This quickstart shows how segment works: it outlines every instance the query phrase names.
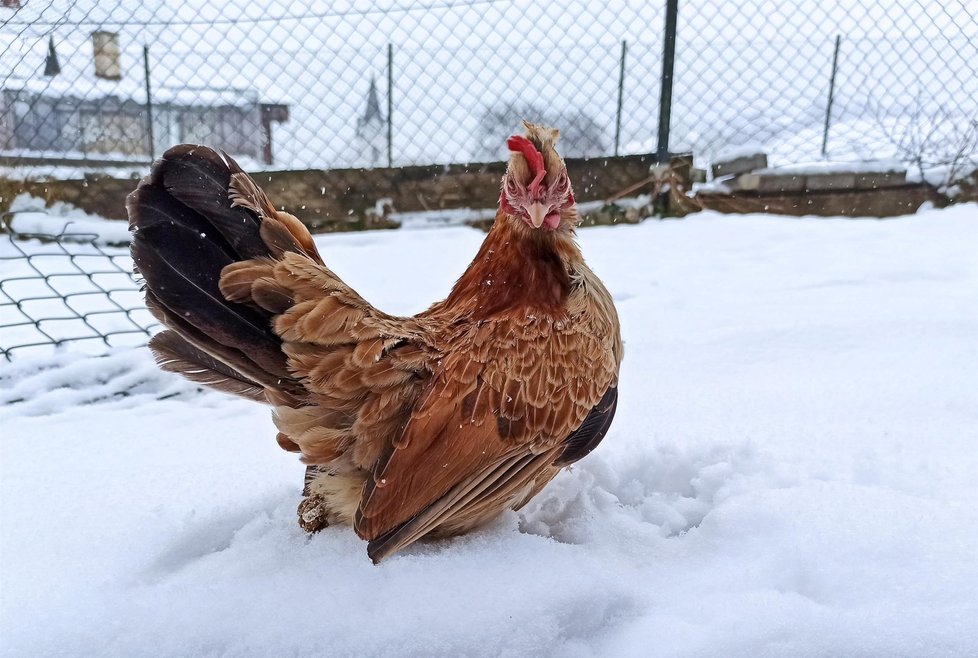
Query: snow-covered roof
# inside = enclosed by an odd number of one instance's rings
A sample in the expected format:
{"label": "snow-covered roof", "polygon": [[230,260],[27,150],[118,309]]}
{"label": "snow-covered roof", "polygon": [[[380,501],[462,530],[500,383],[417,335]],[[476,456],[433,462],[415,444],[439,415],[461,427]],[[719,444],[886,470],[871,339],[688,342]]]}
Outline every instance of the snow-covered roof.
{"label": "snow-covered roof", "polygon": [[381,114],[376,85],[376,79],[371,77],[370,85],[367,96],[367,101],[365,111],[361,120],[363,125],[373,122],[384,122],[383,114]]}
{"label": "snow-covered roof", "polygon": [[[90,35],[75,30],[64,34],[53,34],[47,39],[0,33],[0,79],[1,89],[87,100],[112,97],[146,103],[145,65],[142,45],[121,40],[120,64],[123,76],[117,80],[102,78],[95,75],[94,48]],[[152,68],[154,57],[150,48],[151,92],[154,103],[169,103],[181,105],[224,106],[249,106],[261,101],[259,91],[232,77],[209,76],[205,84],[190,84],[178,87],[153,83]],[[44,75],[50,42],[53,42],[61,73],[51,76]]]}

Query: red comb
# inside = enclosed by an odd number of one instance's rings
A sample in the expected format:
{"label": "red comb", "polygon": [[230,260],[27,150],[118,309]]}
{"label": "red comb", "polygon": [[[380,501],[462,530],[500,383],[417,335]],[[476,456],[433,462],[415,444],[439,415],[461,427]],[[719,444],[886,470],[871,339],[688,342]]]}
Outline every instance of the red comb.
{"label": "red comb", "polygon": [[539,189],[539,185],[547,173],[544,166],[543,156],[530,140],[521,136],[511,136],[507,141],[507,145],[511,151],[521,153],[527,161],[530,171],[535,176],[527,188],[531,193],[536,194]]}

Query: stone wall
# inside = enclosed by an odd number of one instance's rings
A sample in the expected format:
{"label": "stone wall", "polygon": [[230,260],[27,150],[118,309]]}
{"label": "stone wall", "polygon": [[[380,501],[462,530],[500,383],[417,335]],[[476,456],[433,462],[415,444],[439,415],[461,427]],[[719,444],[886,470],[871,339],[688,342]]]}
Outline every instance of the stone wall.
{"label": "stone wall", "polygon": [[[768,168],[766,156],[758,154],[747,157],[743,156],[713,164],[714,180],[712,184],[699,187],[693,200],[699,208],[731,213],[751,213],[762,212],[793,215],[864,217],[890,217],[914,213],[925,201],[940,206],[974,199],[968,186],[970,181],[978,182],[978,170],[960,181],[946,192],[932,185],[908,180],[907,171],[887,163],[831,163],[816,165]],[[718,172],[725,176],[717,177]]]}
{"label": "stone wall", "polygon": [[125,196],[134,189],[139,180],[131,179],[118,179],[95,176],[88,176],[81,180],[21,181],[12,181],[0,178],[0,213],[6,212],[15,196],[24,192],[45,200],[50,205],[59,201],[67,202],[86,211],[112,219],[126,219]]}
{"label": "stone wall", "polygon": [[[364,170],[357,169],[260,172],[254,177],[275,203],[299,217],[316,232],[342,231],[395,226],[373,211],[381,199],[395,212],[465,208],[482,209],[496,207],[504,162]],[[926,185],[907,183],[903,174],[841,173],[798,175],[770,172],[762,174],[743,173],[721,189],[699,191],[693,198],[682,195],[683,209],[667,208],[665,213],[680,215],[704,208],[726,212],[767,212],[780,214],[883,217],[912,213],[926,200],[938,205],[978,198],[978,172],[958,185],[959,193],[953,200]],[[6,211],[13,197],[25,191],[50,203],[64,201],[92,213],[114,219],[125,219],[125,199],[139,181],[90,175],[81,180],[60,180],[25,182],[0,179],[0,214]],[[604,201],[621,193],[654,195],[656,189],[649,171],[655,160],[652,155],[566,160],[577,200],[583,202]],[[590,209],[584,223],[614,223],[631,220],[624,209],[597,204],[600,210]]]}
{"label": "stone wall", "polygon": [[949,200],[929,186],[918,184],[906,184],[898,187],[828,190],[813,190],[805,189],[794,191],[711,193],[699,194],[695,197],[701,208],[728,213],[770,213],[799,216],[807,215],[855,217],[891,217],[915,213],[925,201],[940,206],[948,205]]}
{"label": "stone wall", "polygon": [[[353,230],[384,225],[374,217],[373,209],[381,199],[388,199],[394,211],[403,212],[458,208],[491,208],[497,204],[500,180],[505,168],[505,162],[435,166],[415,166],[372,170],[350,169],[261,172],[253,175],[275,204],[296,215],[314,230],[325,231]],[[0,180],[0,212],[5,211],[16,194],[26,191],[51,203],[63,200],[89,212],[113,219],[125,219],[125,197],[139,181],[91,175],[82,180],[68,180],[24,182]],[[584,201],[605,199],[648,177],[653,155],[631,156],[566,160],[577,200]]]}

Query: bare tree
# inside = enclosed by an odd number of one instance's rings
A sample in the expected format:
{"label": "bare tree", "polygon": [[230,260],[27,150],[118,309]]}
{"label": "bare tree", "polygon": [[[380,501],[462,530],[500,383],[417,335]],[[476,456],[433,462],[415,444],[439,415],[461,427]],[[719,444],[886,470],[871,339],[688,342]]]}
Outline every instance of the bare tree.
{"label": "bare tree", "polygon": [[595,119],[579,110],[569,109],[562,111],[545,110],[528,103],[504,102],[486,108],[479,120],[477,138],[476,156],[489,159],[498,159],[503,155],[502,146],[508,136],[522,132],[522,120],[526,119],[534,123],[540,123],[558,128],[561,135],[560,142],[562,154],[566,157],[586,157],[602,155],[607,153],[602,129]]}
{"label": "bare tree", "polygon": [[936,104],[926,112],[924,100],[918,94],[908,112],[898,118],[884,116],[877,105],[876,120],[881,132],[897,151],[898,157],[917,170],[923,182],[942,191],[972,175],[978,168],[978,118],[952,114],[944,105]]}

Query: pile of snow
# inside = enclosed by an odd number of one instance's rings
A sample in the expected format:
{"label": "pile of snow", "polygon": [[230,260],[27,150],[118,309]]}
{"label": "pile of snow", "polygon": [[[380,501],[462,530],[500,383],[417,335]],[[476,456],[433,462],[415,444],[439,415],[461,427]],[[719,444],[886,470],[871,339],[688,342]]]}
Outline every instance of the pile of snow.
{"label": "pile of snow", "polygon": [[117,408],[147,404],[153,401],[194,395],[201,392],[200,387],[181,378],[174,377],[157,368],[147,349],[118,348],[102,355],[92,356],[79,351],[62,350],[57,354],[27,359],[17,358],[6,364],[0,375],[0,405],[16,407],[18,416],[45,416],[59,413],[72,406],[114,403],[105,408]]}
{"label": "pile of snow", "polygon": [[978,181],[978,153],[974,157],[956,163],[920,168],[911,168],[908,172],[908,181],[915,182],[924,182],[937,188],[952,198],[962,193],[962,184],[974,187]]}
{"label": "pile of snow", "polygon": [[[806,656],[851,655],[967,656],[978,646],[978,505],[978,352],[977,207],[969,204],[888,221],[698,214],[687,219],[581,230],[580,241],[588,259],[616,297],[626,343],[618,418],[599,450],[562,475],[526,508],[467,538],[419,545],[374,567],[351,530],[335,527],[308,538],[294,522],[304,467],[277,447],[266,408],[204,392],[153,370],[149,355],[141,351],[92,358],[60,357],[14,361],[0,380],[3,591],[0,627],[5,655],[217,656],[318,655]],[[414,313],[447,292],[483,239],[474,229],[447,228],[321,236],[317,241],[332,268],[378,306],[395,313]]]}
{"label": "pile of snow", "polygon": [[88,213],[68,203],[59,201],[48,206],[44,200],[33,196],[28,193],[20,193],[11,203],[9,210],[11,214],[9,225],[12,232],[25,235],[59,236],[62,240],[88,242],[94,242],[98,244],[119,245],[128,244],[131,237],[127,222],[118,220],[109,220],[103,217]]}
{"label": "pile of snow", "polygon": [[474,209],[470,208],[458,208],[428,211],[396,212],[389,215],[390,220],[398,222],[405,229],[417,229],[465,225],[472,222],[491,220],[495,217],[497,210],[493,208]]}

